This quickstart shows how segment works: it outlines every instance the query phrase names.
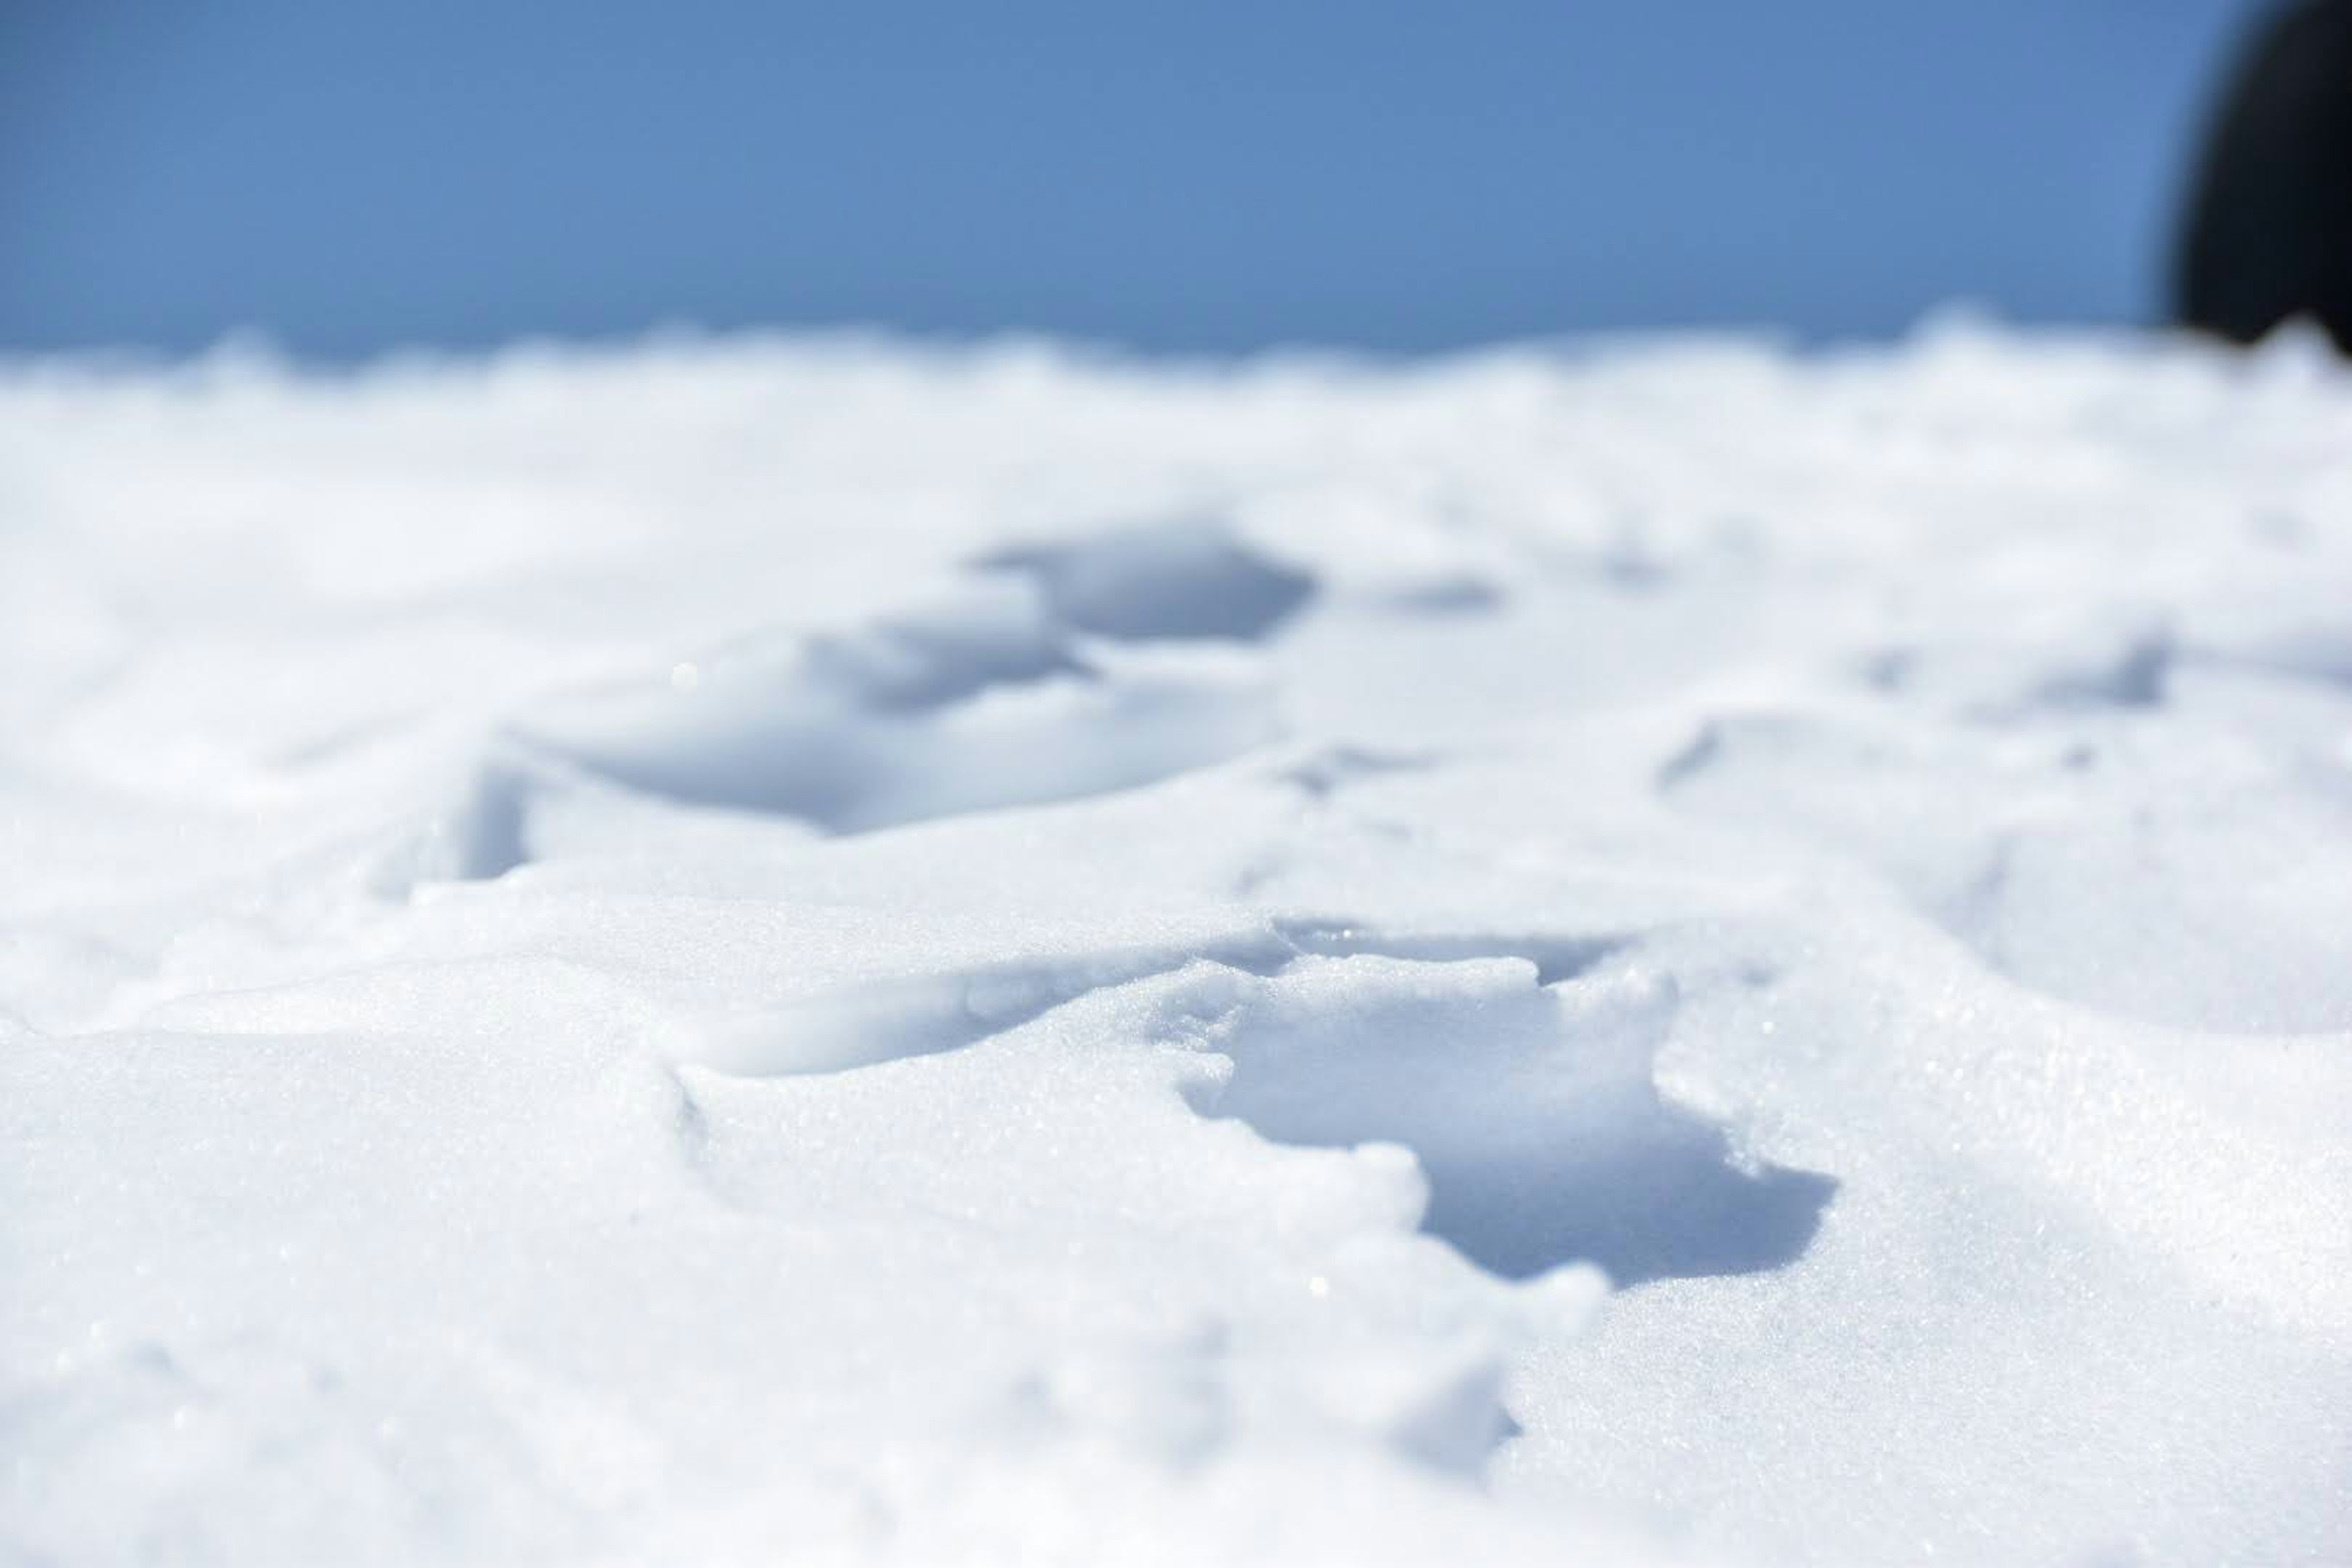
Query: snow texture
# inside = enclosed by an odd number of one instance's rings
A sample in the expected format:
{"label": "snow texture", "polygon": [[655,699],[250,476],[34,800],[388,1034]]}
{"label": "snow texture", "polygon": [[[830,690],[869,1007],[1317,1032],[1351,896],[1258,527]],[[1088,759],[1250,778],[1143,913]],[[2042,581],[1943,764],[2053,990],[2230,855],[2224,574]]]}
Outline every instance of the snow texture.
{"label": "snow texture", "polygon": [[1740,340],[1675,340],[1391,367],[1319,360],[1152,365],[1020,342],[954,351],[855,340],[689,342],[309,374],[234,353],[176,368],[21,362],[0,372],[0,1548],[9,1562],[2288,1563],[2352,1556],[2352,379],[2292,339],[2245,359],[2153,339],[2020,336],[1947,323],[1895,350],[1798,356]]}

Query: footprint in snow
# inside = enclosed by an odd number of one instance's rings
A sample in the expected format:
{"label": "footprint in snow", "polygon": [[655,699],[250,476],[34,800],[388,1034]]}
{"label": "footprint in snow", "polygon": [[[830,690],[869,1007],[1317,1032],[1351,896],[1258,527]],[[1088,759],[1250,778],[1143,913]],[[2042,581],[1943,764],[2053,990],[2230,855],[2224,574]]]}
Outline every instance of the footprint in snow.
{"label": "footprint in snow", "polygon": [[[1308,598],[1311,580],[1256,555],[1212,525],[1184,523],[1003,552],[928,600],[847,630],[748,643],[631,686],[571,694],[541,704],[513,724],[510,747],[646,795],[686,803],[791,816],[831,833],[854,833],[961,813],[1076,798],[1140,785],[1243,753],[1280,734],[1271,679],[1247,643],[1269,634]],[[458,837],[497,840],[498,852],[468,857],[468,867],[493,873],[528,858],[529,787],[490,788],[477,804],[488,826]]]}

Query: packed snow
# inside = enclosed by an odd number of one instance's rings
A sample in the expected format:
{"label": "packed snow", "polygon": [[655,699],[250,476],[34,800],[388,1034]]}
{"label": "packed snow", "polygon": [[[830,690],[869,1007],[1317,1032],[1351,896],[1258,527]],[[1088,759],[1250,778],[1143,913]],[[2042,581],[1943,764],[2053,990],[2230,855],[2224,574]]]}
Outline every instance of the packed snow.
{"label": "packed snow", "polygon": [[0,1556],[15,1562],[2216,1563],[2352,1561],[2352,375],[2293,337],[2248,357],[2151,338],[2029,335],[1947,322],[1896,348],[1801,353],[1732,338],[1500,351],[1443,363],[1143,363],[1032,342],[945,349],[857,339],[689,341],[309,373],[236,351],[182,366],[17,362],[0,374]]}

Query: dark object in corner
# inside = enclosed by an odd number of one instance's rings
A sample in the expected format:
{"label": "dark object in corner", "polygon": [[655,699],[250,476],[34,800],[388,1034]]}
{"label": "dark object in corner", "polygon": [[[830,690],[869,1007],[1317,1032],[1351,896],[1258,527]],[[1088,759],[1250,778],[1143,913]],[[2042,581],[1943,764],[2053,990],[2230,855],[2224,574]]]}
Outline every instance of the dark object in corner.
{"label": "dark object in corner", "polygon": [[2177,259],[2175,312],[2180,323],[2249,343],[2292,316],[2315,318],[2340,350],[2352,354],[2352,0],[2301,0],[2264,20],[2241,62],[2208,132]]}

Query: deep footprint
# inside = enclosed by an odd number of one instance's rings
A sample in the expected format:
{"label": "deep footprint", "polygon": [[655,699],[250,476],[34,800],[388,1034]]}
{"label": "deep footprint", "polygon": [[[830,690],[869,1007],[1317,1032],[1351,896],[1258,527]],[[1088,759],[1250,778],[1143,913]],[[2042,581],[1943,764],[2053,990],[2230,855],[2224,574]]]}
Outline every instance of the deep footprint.
{"label": "deep footprint", "polygon": [[1721,1128],[1659,1099],[1652,1080],[1654,1054],[1678,1003],[1670,984],[1618,973],[1538,984],[1547,971],[1582,975],[1622,944],[1609,941],[1433,934],[1390,937],[1366,926],[1286,924],[1201,947],[1113,949],[1066,960],[1013,963],[853,986],[705,1030],[701,1062],[723,1071],[757,1077],[841,1071],[965,1047],[1097,991],[1176,975],[1157,1026],[1184,1045],[1231,1058],[1231,1079],[1194,1095],[1202,1114],[1241,1120],[1275,1142],[1333,1148],[1391,1142],[1412,1150],[1431,1186],[1423,1228],[1494,1274],[1523,1279],[1580,1259],[1599,1264],[1620,1289],[1662,1279],[1748,1273],[1784,1267],[1803,1254],[1838,1184],[1828,1175],[1737,1160]]}
{"label": "deep footprint", "polygon": [[1424,963],[1364,956],[1302,960],[1212,1024],[1202,1043],[1235,1061],[1231,1082],[1202,1100],[1203,1112],[1239,1119],[1276,1142],[1344,1148],[1372,1141],[1401,1143],[1415,1152],[1432,1188],[1424,1227],[1496,1275],[1522,1279],[1577,1259],[1599,1263],[1620,1289],[1662,1279],[1756,1272],[1790,1264],[1809,1247],[1837,1183],[1826,1175],[1769,1165],[1742,1169],[1719,1128],[1660,1100],[1652,1083],[1652,1059],[1676,1003],[1670,987],[1625,977],[1538,988],[1523,962]]}
{"label": "deep footprint", "polygon": [[834,833],[853,833],[968,812],[1076,798],[1140,785],[1243,753],[1278,735],[1271,686],[1262,664],[1244,649],[1219,646],[1127,647],[1084,643],[1048,611],[1033,583],[1003,577],[963,584],[929,605],[851,631],[733,650],[656,680],[549,701],[515,724],[516,740],[639,792],[688,803],[788,816]]}
{"label": "deep footprint", "polygon": [[1254,640],[1265,637],[1306,603],[1315,587],[1312,578],[1252,552],[1213,522],[1178,521],[1102,534],[1066,543],[1013,548],[983,558],[982,565],[1033,576],[1052,613],[1066,626],[1094,636],[1129,640],[1200,639]]}

